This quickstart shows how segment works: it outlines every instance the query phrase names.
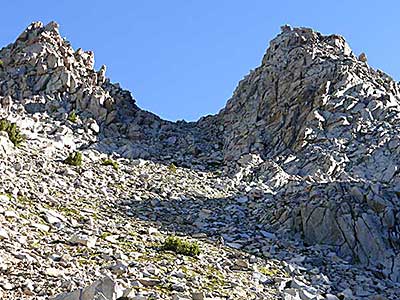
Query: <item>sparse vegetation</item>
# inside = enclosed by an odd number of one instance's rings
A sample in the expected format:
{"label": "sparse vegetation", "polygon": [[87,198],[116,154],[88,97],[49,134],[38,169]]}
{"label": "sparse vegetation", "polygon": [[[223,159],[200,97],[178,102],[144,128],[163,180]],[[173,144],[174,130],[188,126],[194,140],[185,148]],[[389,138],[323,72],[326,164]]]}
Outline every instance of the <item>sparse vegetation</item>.
{"label": "sparse vegetation", "polygon": [[163,250],[167,250],[172,251],[178,254],[182,254],[188,256],[192,256],[194,257],[199,255],[200,254],[200,250],[199,246],[197,242],[192,242],[186,241],[178,237],[174,236],[169,236],[164,242],[161,246],[162,251]]}
{"label": "sparse vegetation", "polygon": [[108,232],[103,232],[100,236],[101,239],[105,240],[107,237],[112,235],[112,233]]}
{"label": "sparse vegetation", "polygon": [[207,287],[208,290],[213,291],[224,286],[225,286],[225,280],[223,275],[220,270],[211,265],[210,265],[205,268],[203,275],[204,274],[208,280]]}
{"label": "sparse vegetation", "polygon": [[176,173],[177,169],[176,165],[173,163],[172,163],[168,166],[168,170],[172,173]]}
{"label": "sparse vegetation", "polygon": [[64,163],[74,166],[81,166],[82,164],[82,153],[78,151],[76,151],[74,152],[69,154],[69,155],[64,161]]}
{"label": "sparse vegetation", "polygon": [[13,198],[12,195],[13,194],[7,193],[3,194],[0,194],[1,197],[7,197],[9,200]]}
{"label": "sparse vegetation", "polygon": [[267,276],[274,277],[279,275],[281,277],[287,277],[290,275],[285,273],[285,272],[274,267],[260,267],[259,270],[259,272]]}
{"label": "sparse vegetation", "polygon": [[34,249],[38,249],[40,247],[40,243],[37,241],[35,241],[31,243],[30,246]]}
{"label": "sparse vegetation", "polygon": [[69,114],[67,119],[72,122],[75,123],[77,122],[77,116],[75,110],[72,110]]}
{"label": "sparse vegetation", "polygon": [[9,138],[12,143],[17,147],[19,147],[25,140],[25,136],[20,133],[20,129],[19,128],[16,124],[11,122],[6,119],[1,119],[0,122],[0,131],[4,131],[7,132]]}
{"label": "sparse vegetation", "polygon": [[120,169],[119,168],[119,166],[118,162],[115,161],[111,159],[103,159],[102,161],[102,165],[107,166],[111,166],[116,170]]}
{"label": "sparse vegetation", "polygon": [[28,205],[30,206],[34,205],[34,202],[30,199],[25,196],[18,196],[17,199],[18,202],[23,205]]}

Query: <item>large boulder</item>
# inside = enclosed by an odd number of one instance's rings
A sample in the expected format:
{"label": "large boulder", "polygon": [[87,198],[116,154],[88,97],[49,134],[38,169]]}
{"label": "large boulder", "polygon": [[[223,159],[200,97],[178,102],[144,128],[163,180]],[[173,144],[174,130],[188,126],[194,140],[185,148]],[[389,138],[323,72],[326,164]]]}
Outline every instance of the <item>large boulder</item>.
{"label": "large boulder", "polygon": [[52,300],[113,300],[117,300],[123,296],[123,291],[110,277],[105,277],[93,283],[89,286],[82,289],[76,290],[72,292],[59,295]]}

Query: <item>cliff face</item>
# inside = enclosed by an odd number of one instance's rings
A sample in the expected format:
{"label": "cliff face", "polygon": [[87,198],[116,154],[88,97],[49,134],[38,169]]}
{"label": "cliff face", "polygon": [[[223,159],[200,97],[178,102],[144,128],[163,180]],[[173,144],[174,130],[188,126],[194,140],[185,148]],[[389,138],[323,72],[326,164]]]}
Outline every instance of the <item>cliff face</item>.
{"label": "cliff face", "polygon": [[[154,286],[175,287],[175,268],[148,247],[147,241],[160,242],[172,231],[195,237],[206,237],[213,241],[226,239],[228,248],[201,243],[207,253],[198,261],[185,262],[202,279],[196,283],[211,297],[228,297],[222,282],[229,282],[233,299],[276,299],[277,295],[304,297],[310,293],[318,299],[329,299],[331,291],[344,299],[358,299],[369,289],[390,299],[400,279],[400,86],[387,75],[368,66],[365,55],[355,56],[343,38],[336,35],[325,36],[310,29],[282,27],[282,32],[272,41],[260,65],[241,81],[224,108],[216,115],[203,117],[197,122],[169,122],[139,108],[130,93],[107,79],[105,66],[95,71],[93,52],[73,49],[60,35],[57,24],[34,22],[13,43],[0,50],[0,117],[17,124],[26,139],[19,148],[12,145],[10,129],[0,129],[0,218],[4,228],[0,227],[0,238],[7,241],[0,249],[12,266],[11,254],[21,248],[35,257],[37,274],[32,278],[46,286],[43,291],[29,285],[28,294],[45,296],[82,287],[102,274],[123,282],[127,288],[134,273],[141,281],[136,286],[152,289],[149,278],[163,274]],[[306,271],[309,288],[304,289],[298,283],[272,278],[273,286],[268,286],[268,272],[259,272],[268,257],[285,262],[274,266],[273,274],[288,274],[294,278]],[[36,253],[62,252],[75,258],[80,253],[73,246],[80,245],[88,248],[89,243],[101,248],[83,252],[97,261],[84,266],[58,258],[54,260]],[[77,274],[81,281],[50,281],[60,262]],[[65,167],[65,158],[74,151],[82,151],[84,168]],[[147,222],[153,222],[160,232],[155,237],[150,233],[132,237],[130,231],[147,232]],[[180,278],[184,297],[196,292],[185,275]],[[221,278],[197,273],[208,265],[222,273]],[[104,169],[104,158],[118,161],[122,169]],[[25,292],[27,284],[19,282],[13,291],[16,300]],[[90,286],[90,294],[96,286],[116,286],[109,277]],[[293,269],[284,260],[292,261],[293,257],[304,257],[295,262],[305,266]],[[29,277],[29,260],[21,260],[24,277]],[[131,254],[118,238],[127,239],[136,252]],[[380,285],[374,286],[352,280],[366,275],[365,283],[379,281]],[[147,261],[137,260],[142,255],[156,257],[149,267]],[[16,224],[11,223],[8,210],[21,217]],[[28,232],[28,243],[21,241],[16,232]],[[255,269],[237,279],[235,271]],[[210,283],[221,282],[217,291],[210,291]],[[30,246],[41,237],[45,241],[36,248]],[[327,285],[318,273],[329,276],[331,284]],[[226,261],[234,247],[235,262]],[[116,261],[114,266],[103,267],[106,260]],[[11,274],[8,281],[19,280],[18,276]],[[43,217],[47,227],[39,226]],[[43,230],[52,234],[40,236]],[[246,257],[250,252],[258,258]],[[109,235],[118,237],[106,240]]]}

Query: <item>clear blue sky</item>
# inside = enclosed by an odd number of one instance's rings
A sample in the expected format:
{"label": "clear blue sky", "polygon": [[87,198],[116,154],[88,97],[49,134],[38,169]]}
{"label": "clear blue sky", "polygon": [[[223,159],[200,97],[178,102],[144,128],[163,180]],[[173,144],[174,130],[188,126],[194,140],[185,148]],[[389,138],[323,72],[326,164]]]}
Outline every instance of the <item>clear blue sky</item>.
{"label": "clear blue sky", "polygon": [[321,1],[213,0],[103,1],[21,0],[1,2],[0,35],[0,44],[4,46],[13,41],[31,21],[40,20],[45,23],[54,20],[60,24],[61,34],[70,40],[75,49],[79,47],[95,52],[96,68],[106,63],[108,77],[132,92],[139,106],[170,120],[194,120],[203,115],[217,113],[230,97],[239,80],[252,69],[258,66],[270,40],[279,33],[281,24],[311,27],[325,34],[334,33],[344,35],[355,53],[366,52],[370,65],[383,70],[396,79],[400,80],[400,1],[341,1]]}

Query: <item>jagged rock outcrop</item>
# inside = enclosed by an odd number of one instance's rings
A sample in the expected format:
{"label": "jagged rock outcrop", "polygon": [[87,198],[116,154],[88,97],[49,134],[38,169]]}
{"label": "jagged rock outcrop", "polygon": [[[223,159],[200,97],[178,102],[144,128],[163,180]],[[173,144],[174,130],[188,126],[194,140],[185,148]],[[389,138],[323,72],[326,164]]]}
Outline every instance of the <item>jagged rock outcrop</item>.
{"label": "jagged rock outcrop", "polygon": [[[288,156],[295,154],[296,158],[286,163],[289,173],[327,181],[360,179],[387,182],[400,180],[393,177],[399,158],[398,140],[399,124],[399,105],[400,89],[397,83],[382,72],[374,70],[354,56],[343,38],[335,35],[324,36],[309,29],[296,29],[285,31],[272,41],[260,67],[242,80],[226,107],[220,114],[224,121],[224,154],[226,160],[237,160],[241,155],[249,153],[259,153],[264,158],[286,160]],[[387,161],[394,161],[393,165],[388,168]],[[389,153],[383,152],[387,148]]]}
{"label": "jagged rock outcrop", "polygon": [[[44,110],[47,103],[58,101],[67,106],[66,111],[73,108],[92,115],[100,122],[110,123],[116,119],[116,101],[123,100],[118,97],[111,97],[110,91],[101,88],[97,72],[93,71],[94,63],[93,52],[85,52],[80,49],[74,51],[66,40],[60,36],[57,24],[53,22],[45,26],[38,22],[33,23],[17,38],[16,42],[1,50],[0,55],[2,61],[1,80],[1,93],[21,101],[25,99],[35,99],[36,102],[25,103],[28,111],[33,112]],[[130,101],[133,109],[134,101]]]}
{"label": "jagged rock outcrop", "polygon": [[[0,257],[7,258],[2,268],[10,272],[7,283],[0,284],[2,289],[20,299],[21,295],[49,296],[54,291],[68,293],[56,299],[78,299],[85,290],[94,298],[104,282],[113,289],[116,281],[128,289],[133,281],[132,295],[138,299],[155,296],[159,292],[137,293],[136,288],[159,286],[187,295],[205,295],[194,289],[200,287],[209,295],[227,296],[224,285],[228,281],[234,299],[275,299],[278,294],[287,299],[339,299],[351,299],[378,294],[391,299],[400,281],[400,87],[391,77],[369,67],[365,55],[355,56],[342,36],[335,35],[325,36],[310,29],[282,27],[282,31],[270,44],[261,64],[241,81],[225,108],[215,115],[203,117],[197,122],[169,122],[139,108],[130,93],[107,79],[105,66],[95,71],[93,52],[73,49],[60,35],[57,24],[34,22],[13,43],[0,50],[0,116],[17,124],[27,139],[21,148],[15,147],[4,132],[0,132],[0,202],[1,238]],[[185,261],[191,271],[183,275],[146,243],[160,242],[168,233],[177,231],[220,241],[218,246],[201,244],[206,253],[197,261]],[[40,282],[49,278],[65,278],[42,287],[19,277],[9,270],[16,260],[26,278],[29,267],[37,270],[32,280]],[[67,155],[76,149],[83,152],[85,168],[72,169],[62,164]],[[109,156],[118,161],[123,170],[104,170],[103,159]],[[159,235],[147,234],[148,223],[141,224],[138,220],[154,223],[160,230]],[[215,275],[193,280],[192,275],[205,268]],[[75,262],[84,247],[85,267]],[[149,252],[158,261],[137,260]],[[18,237],[18,232],[33,232],[25,238]],[[41,236],[44,243],[30,248],[36,241]],[[238,270],[245,271],[239,279],[234,276]],[[132,254],[123,240],[137,251]],[[273,266],[274,271],[263,269],[263,265]],[[132,237],[132,231],[146,233]],[[71,268],[64,274],[60,266]],[[94,281],[109,275],[107,281]],[[74,272],[79,280],[70,279]]]}
{"label": "jagged rock outcrop", "polygon": [[[343,38],[336,35],[324,36],[310,29],[285,27],[280,35],[272,41],[260,67],[253,71],[240,83],[233,96],[219,116],[224,121],[224,155],[226,161],[237,161],[243,154],[256,153],[268,161],[274,161],[285,173],[298,177],[293,190],[286,184],[271,199],[278,207],[273,214],[270,210],[264,220],[275,230],[290,229],[301,232],[307,242],[328,244],[336,247],[340,254],[368,264],[381,265],[386,275],[396,280],[400,280],[400,178],[399,174],[400,152],[400,87],[395,81],[381,71],[375,71],[367,65],[365,60],[357,59]],[[261,173],[272,172],[266,168]]]}
{"label": "jagged rock outcrop", "polygon": [[76,111],[81,118],[94,118],[101,127],[102,145],[97,145],[100,149],[112,152],[119,152],[129,158],[171,157],[183,164],[182,153],[189,156],[198,157],[203,153],[202,160],[213,160],[207,156],[208,143],[204,142],[203,134],[192,125],[185,122],[175,123],[162,120],[153,114],[139,109],[130,93],[120,88],[118,84],[112,84],[105,76],[105,65],[98,71],[94,71],[94,55],[92,51],[73,50],[69,42],[62,38],[59,33],[57,24],[53,22],[45,26],[40,22],[35,22],[30,25],[17,39],[14,43],[0,50],[0,95],[9,97],[20,102],[28,113],[46,112],[54,117],[65,118],[71,111]]}

